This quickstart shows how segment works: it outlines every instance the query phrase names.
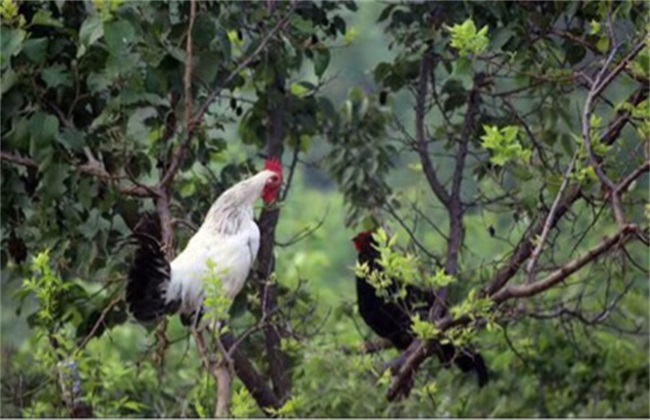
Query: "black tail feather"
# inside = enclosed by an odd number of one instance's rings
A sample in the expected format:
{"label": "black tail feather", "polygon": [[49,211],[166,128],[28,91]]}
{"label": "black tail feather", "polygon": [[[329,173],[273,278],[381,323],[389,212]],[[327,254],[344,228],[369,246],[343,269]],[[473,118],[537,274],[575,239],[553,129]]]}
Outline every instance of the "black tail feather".
{"label": "black tail feather", "polygon": [[457,367],[466,373],[476,371],[479,388],[487,384],[489,377],[488,371],[483,358],[480,354],[464,349],[463,351],[459,351],[453,346],[449,344],[441,346],[439,356],[441,361],[446,364],[455,363]]}
{"label": "black tail feather", "polygon": [[204,310],[202,306],[198,312],[196,311],[189,313],[191,314],[183,313],[180,314],[180,319],[183,326],[193,328],[197,328],[204,314]]}
{"label": "black tail feather", "polygon": [[166,292],[171,279],[171,268],[160,245],[157,224],[146,218],[136,231],[135,236],[138,242],[138,248],[133,262],[129,272],[126,296],[129,311],[139,322],[148,322],[157,321],[165,315],[174,312],[178,309],[180,302],[166,303]]}

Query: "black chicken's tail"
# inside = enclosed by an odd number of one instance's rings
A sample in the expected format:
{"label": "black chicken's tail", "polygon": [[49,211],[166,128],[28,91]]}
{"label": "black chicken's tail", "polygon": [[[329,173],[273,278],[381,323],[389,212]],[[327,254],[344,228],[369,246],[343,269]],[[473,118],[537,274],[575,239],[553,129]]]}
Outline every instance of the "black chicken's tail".
{"label": "black chicken's tail", "polygon": [[488,371],[483,357],[479,354],[466,349],[459,351],[451,344],[441,345],[441,351],[439,354],[441,361],[446,364],[455,363],[457,367],[466,373],[476,371],[479,388],[487,384],[489,377]]}
{"label": "black chicken's tail", "polygon": [[129,312],[140,322],[156,322],[166,314],[176,312],[180,304],[179,300],[167,303],[166,295],[171,279],[171,268],[159,241],[159,225],[146,216],[141,222],[136,230],[135,234],[138,244],[136,254],[129,272],[126,293],[126,300]]}

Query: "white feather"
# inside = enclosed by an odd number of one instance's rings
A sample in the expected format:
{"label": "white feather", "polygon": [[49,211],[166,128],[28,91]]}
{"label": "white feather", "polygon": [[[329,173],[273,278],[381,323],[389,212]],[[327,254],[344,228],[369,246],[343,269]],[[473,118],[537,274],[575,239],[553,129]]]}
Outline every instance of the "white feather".
{"label": "white feather", "polygon": [[[189,313],[199,308],[204,298],[204,280],[212,275],[217,275],[222,282],[224,295],[230,299],[234,298],[241,290],[257,255],[260,239],[260,232],[254,221],[250,220],[248,224],[233,235],[215,234],[203,229],[199,230],[192,238],[184,250],[171,264],[172,272],[170,290],[167,299],[180,297],[182,301],[181,312]],[[215,265],[210,268],[210,260]]]}
{"label": "white feather", "polygon": [[167,302],[181,298],[180,312],[188,314],[199,309],[204,299],[204,280],[216,274],[222,282],[224,295],[232,300],[241,290],[258,253],[260,242],[260,231],[254,220],[253,205],[260,196],[266,181],[274,172],[263,171],[258,174],[236,185],[221,195],[211,208],[202,226],[190,240],[185,248],[171,263],[171,281],[166,298]]}

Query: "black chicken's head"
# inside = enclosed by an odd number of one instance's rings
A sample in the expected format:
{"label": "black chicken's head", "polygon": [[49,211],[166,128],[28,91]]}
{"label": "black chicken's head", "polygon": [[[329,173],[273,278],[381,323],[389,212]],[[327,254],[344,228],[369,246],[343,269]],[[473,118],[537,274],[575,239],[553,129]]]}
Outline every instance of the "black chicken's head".
{"label": "black chicken's head", "polygon": [[375,242],[373,236],[374,230],[370,230],[364,232],[358,233],[352,240],[357,251],[359,252],[370,249]]}

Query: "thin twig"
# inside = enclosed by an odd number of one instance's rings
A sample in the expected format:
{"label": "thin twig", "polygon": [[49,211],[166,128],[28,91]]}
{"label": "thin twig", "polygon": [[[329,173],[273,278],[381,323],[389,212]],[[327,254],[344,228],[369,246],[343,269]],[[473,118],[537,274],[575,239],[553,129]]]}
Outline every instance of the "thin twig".
{"label": "thin twig", "polygon": [[279,201],[282,202],[285,200],[288,193],[291,187],[294,176],[295,171],[298,161],[298,157],[300,152],[300,148],[301,142],[299,137],[297,143],[295,146],[291,164],[290,165],[289,173],[285,187],[280,197]]}
{"label": "thin twig", "polygon": [[236,67],[222,83],[218,86],[209,94],[204,103],[198,110],[195,115],[195,120],[200,121],[213,101],[217,98],[221,91],[223,89],[244,69],[252,62],[254,58],[260,54],[275,35],[279,31],[285,26],[292,14],[295,7],[295,3],[292,3],[290,9],[287,13],[266,35],[261,41],[257,48]]}
{"label": "thin twig", "polygon": [[110,310],[122,300],[122,296],[119,296],[109,303],[105,309],[101,312],[100,316],[89,333],[86,336],[82,342],[75,351],[75,354],[77,354],[84,349],[90,340],[94,336],[98,329],[101,324],[103,323],[106,316]]}
{"label": "thin twig", "polygon": [[640,176],[644,173],[650,171],[650,161],[645,161],[642,165],[637,168],[631,173],[622,181],[616,186],[616,192],[620,192],[624,191]]}
{"label": "thin twig", "polygon": [[578,154],[575,153],[565,172],[563,181],[550,210],[547,215],[546,220],[537,244],[531,255],[531,257],[527,265],[527,278],[529,283],[535,282],[534,281],[536,266],[551,228],[561,199],[568,185]]}

